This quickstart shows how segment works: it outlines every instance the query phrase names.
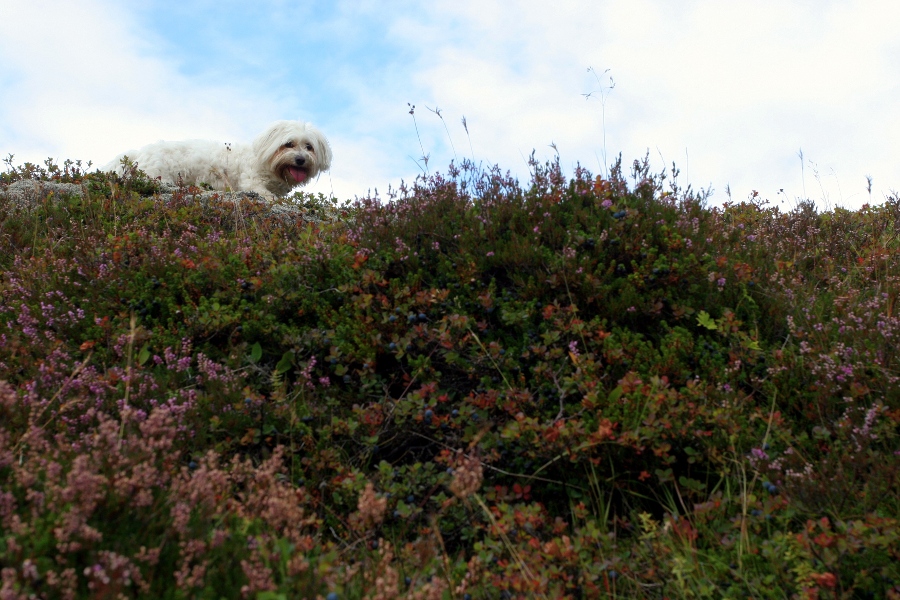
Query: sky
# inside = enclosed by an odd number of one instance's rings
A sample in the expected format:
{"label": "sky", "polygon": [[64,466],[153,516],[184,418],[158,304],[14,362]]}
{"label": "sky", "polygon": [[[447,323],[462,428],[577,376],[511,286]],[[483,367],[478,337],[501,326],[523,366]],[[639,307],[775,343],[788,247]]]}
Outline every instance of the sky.
{"label": "sky", "polygon": [[116,155],[159,140],[208,139],[229,142],[250,141],[276,119],[311,121],[327,135],[334,153],[333,168],[305,188],[347,200],[409,181],[425,172],[445,171],[452,160],[470,159],[485,166],[496,164],[527,182],[531,153],[541,162],[558,156],[567,175],[579,164],[602,175],[620,152],[625,166],[647,154],[655,171],[679,167],[678,185],[712,190],[710,204],[744,200],[754,192],[786,208],[807,197],[823,209],[882,203],[900,184],[900,4],[892,0],[679,0],[507,1],[475,0],[286,2],[281,0],[227,1],[0,0],[0,158],[13,153],[15,164],[72,158],[104,165]]}

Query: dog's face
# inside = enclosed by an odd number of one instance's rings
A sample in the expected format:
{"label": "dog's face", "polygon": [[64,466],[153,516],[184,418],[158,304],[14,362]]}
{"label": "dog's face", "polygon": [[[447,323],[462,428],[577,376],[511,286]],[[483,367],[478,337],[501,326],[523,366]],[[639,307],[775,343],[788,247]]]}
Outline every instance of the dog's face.
{"label": "dog's face", "polygon": [[297,121],[279,121],[274,123],[253,142],[253,150],[258,164],[260,176],[267,180],[267,186],[274,194],[283,195],[296,186],[303,185],[323,171],[330,169],[332,157],[331,149],[324,135],[308,123]]}

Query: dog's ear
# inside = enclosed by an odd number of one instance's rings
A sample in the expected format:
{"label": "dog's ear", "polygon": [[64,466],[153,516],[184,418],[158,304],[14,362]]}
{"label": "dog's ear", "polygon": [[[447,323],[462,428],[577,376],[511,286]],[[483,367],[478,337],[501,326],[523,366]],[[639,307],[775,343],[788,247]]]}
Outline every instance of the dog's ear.
{"label": "dog's ear", "polygon": [[280,144],[281,138],[283,134],[283,121],[278,121],[269,126],[269,128],[261,134],[253,141],[252,146],[253,153],[261,164],[268,160]]}
{"label": "dog's ear", "polygon": [[315,146],[315,151],[320,160],[320,171],[326,171],[330,169],[332,158],[332,151],[329,142],[322,133],[315,129],[313,137]]}

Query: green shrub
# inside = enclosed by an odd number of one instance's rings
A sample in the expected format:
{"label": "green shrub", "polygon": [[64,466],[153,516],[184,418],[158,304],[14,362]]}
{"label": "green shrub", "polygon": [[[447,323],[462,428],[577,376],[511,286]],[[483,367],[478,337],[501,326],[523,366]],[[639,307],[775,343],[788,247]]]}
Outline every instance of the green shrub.
{"label": "green shrub", "polygon": [[84,195],[54,196],[26,211],[0,204],[0,336],[0,556],[4,597],[363,597],[670,597],[893,597],[900,594],[898,543],[898,399],[897,234],[900,202],[821,214],[805,203],[784,214],[757,199],[710,209],[704,194],[680,189],[635,160],[630,186],[619,163],[606,180],[579,169],[568,179],[557,164],[533,164],[527,187],[497,169],[481,171],[469,162],[401,188],[386,201],[373,197],[344,205],[302,193],[285,202],[288,219],[249,199],[199,201],[196,190],[180,189],[166,197],[138,171],[123,179],[83,171],[80,164],[11,167],[2,183],[31,178],[81,183]]}

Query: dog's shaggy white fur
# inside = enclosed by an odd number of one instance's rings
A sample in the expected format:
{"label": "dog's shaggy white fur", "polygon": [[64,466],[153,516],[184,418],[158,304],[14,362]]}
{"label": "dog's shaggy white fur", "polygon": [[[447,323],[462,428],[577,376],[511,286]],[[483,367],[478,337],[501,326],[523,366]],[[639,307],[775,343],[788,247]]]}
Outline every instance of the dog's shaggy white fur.
{"label": "dog's shaggy white fur", "polygon": [[304,184],[331,166],[332,152],[328,141],[320,131],[308,123],[300,121],[276,121],[250,144],[228,144],[204,140],[191,140],[175,142],[161,141],[121,155],[104,167],[104,171],[119,171],[122,159],[125,155],[152,178],[161,177],[164,183],[195,185],[205,183],[218,190],[251,191],[264,196],[284,197],[294,188]]}

